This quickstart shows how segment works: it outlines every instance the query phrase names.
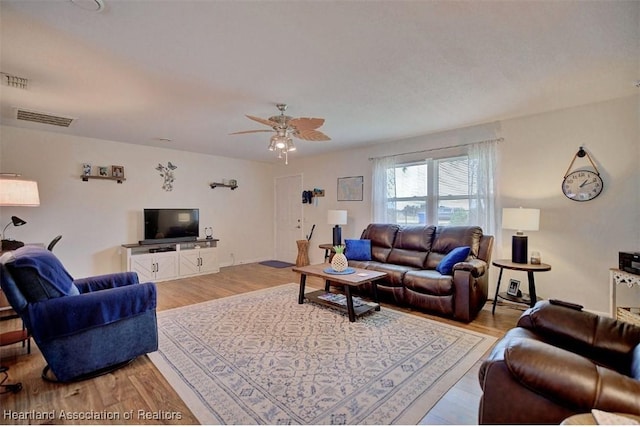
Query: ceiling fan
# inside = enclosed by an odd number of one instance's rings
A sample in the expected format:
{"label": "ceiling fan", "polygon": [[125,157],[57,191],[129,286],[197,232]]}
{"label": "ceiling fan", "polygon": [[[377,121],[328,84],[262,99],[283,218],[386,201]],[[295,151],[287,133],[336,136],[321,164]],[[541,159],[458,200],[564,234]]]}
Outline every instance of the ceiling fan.
{"label": "ceiling fan", "polygon": [[297,150],[291,137],[294,137],[302,140],[315,141],[329,141],[329,137],[316,129],[323,125],[325,120],[321,118],[311,118],[305,117],[295,118],[285,115],[287,104],[275,104],[280,111],[280,115],[274,116],[264,119],[246,114],[246,117],[259,123],[269,126],[273,130],[250,130],[231,133],[231,135],[265,132],[275,132],[270,141],[269,148],[270,151],[277,151],[279,158],[285,157],[285,163],[288,163],[288,152]]}

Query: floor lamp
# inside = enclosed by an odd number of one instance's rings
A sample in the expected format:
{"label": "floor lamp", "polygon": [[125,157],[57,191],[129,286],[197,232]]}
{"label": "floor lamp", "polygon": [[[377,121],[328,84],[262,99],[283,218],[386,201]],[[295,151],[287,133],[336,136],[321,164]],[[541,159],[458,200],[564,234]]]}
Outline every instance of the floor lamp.
{"label": "floor lamp", "polygon": [[512,262],[522,264],[528,264],[528,239],[523,231],[539,231],[539,223],[540,209],[504,208],[502,212],[502,228],[516,230],[516,234],[512,236]]}

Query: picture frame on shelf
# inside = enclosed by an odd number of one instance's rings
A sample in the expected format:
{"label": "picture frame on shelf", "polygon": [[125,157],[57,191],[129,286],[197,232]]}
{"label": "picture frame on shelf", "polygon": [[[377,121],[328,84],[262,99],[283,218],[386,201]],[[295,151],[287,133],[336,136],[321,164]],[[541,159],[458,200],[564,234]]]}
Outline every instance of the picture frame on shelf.
{"label": "picture frame on shelf", "polygon": [[113,165],[111,167],[111,176],[115,178],[123,178],[124,176],[124,168],[123,166]]}
{"label": "picture frame on shelf", "polygon": [[92,165],[88,163],[83,163],[82,166],[82,175],[85,176],[89,176],[91,175]]}
{"label": "picture frame on shelf", "polygon": [[108,167],[104,166],[99,166],[98,169],[98,176],[104,177],[108,177],[109,175]]}
{"label": "picture frame on shelf", "polygon": [[519,289],[520,285],[520,281],[519,280],[511,279],[509,283],[509,286],[507,290],[507,294],[514,297],[518,297],[521,296]]}

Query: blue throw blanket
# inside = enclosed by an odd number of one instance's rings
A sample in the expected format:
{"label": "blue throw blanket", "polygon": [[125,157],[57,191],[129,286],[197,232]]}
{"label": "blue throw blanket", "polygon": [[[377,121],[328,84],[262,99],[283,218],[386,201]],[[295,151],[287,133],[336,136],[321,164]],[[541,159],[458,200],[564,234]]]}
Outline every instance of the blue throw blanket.
{"label": "blue throw blanket", "polygon": [[16,280],[18,286],[23,292],[28,300],[34,300],[29,296],[41,301],[43,293],[50,298],[59,296],[76,295],[80,292],[73,283],[72,277],[53,253],[43,248],[31,246],[25,246],[12,252],[12,256],[6,261],[6,265],[9,269]]}

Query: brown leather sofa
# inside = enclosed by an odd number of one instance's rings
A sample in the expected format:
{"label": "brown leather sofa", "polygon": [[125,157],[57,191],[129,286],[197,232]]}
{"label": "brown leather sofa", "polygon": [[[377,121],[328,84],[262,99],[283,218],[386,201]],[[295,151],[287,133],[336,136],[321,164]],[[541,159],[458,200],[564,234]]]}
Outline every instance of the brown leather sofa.
{"label": "brown leather sofa", "polygon": [[480,385],[483,391],[479,409],[479,424],[558,424],[570,416],[581,413],[588,413],[593,409],[611,412],[640,415],[640,327],[591,313],[542,300],[522,314],[516,327],[508,332],[496,345],[481,366],[479,374]]}
{"label": "brown leather sofa", "polygon": [[[371,261],[359,261],[349,260],[349,266],[387,272],[388,276],[377,285],[380,298],[390,299],[397,304],[404,305],[463,321],[468,322],[474,319],[487,300],[488,292],[488,272],[493,243],[493,236],[483,235],[481,228],[476,226],[458,226],[440,227],[420,225],[416,226],[401,226],[393,224],[371,224],[362,232],[361,239],[371,240]],[[454,249],[463,246],[470,246],[470,253],[467,259],[454,265],[451,275],[444,275],[435,270],[442,259]]]}

